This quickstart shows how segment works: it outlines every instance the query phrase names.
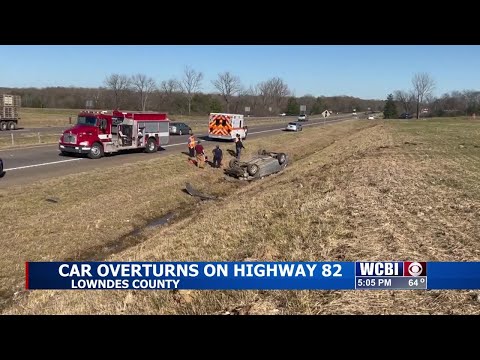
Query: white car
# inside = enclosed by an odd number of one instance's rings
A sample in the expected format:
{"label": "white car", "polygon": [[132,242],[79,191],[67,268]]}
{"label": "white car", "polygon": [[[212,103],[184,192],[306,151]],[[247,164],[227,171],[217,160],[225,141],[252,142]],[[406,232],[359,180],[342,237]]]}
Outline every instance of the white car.
{"label": "white car", "polygon": [[291,122],[289,123],[288,123],[285,129],[287,131],[296,131],[296,132],[304,130],[301,124],[295,122]]}
{"label": "white car", "polygon": [[286,113],[282,113],[282,114],[279,115],[281,116],[286,116]]}
{"label": "white car", "polygon": [[302,114],[298,116],[298,121],[306,121],[307,119],[305,114]]}
{"label": "white car", "polygon": [[368,115],[368,120],[374,120],[375,119],[374,116],[370,115],[369,117]]}

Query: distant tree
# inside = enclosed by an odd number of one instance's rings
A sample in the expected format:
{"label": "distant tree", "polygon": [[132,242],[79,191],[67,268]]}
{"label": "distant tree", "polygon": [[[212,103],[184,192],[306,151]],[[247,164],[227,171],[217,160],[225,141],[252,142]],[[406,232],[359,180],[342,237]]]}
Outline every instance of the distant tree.
{"label": "distant tree", "polygon": [[290,97],[288,100],[286,112],[287,115],[295,115],[299,113],[299,105],[295,97]]}
{"label": "distant tree", "polygon": [[387,100],[385,104],[384,111],[384,118],[387,119],[392,119],[397,118],[397,110],[395,102],[393,96],[393,94],[389,94],[387,97]]}
{"label": "distant tree", "polygon": [[258,92],[263,104],[264,108],[269,107],[275,106],[277,111],[281,106],[282,102],[290,93],[290,91],[287,84],[283,82],[283,80],[277,77],[275,77],[263,82],[259,83],[257,86]]}
{"label": "distant tree", "polygon": [[140,98],[140,106],[142,111],[145,111],[147,102],[149,96],[156,88],[156,84],[154,79],[143,74],[137,74],[132,76],[130,81],[133,87],[138,94]]}
{"label": "distant tree", "polygon": [[230,72],[218,73],[218,78],[212,82],[216,89],[219,91],[226,103],[226,108],[227,114],[230,110],[230,103],[232,96],[239,93],[242,87],[239,77],[232,75]]}
{"label": "distant tree", "polygon": [[311,112],[312,116],[314,114],[321,114],[325,109],[326,111],[326,107],[322,99],[323,98],[317,97],[312,107]]}
{"label": "distant tree", "polygon": [[164,93],[169,95],[177,91],[181,91],[181,85],[178,80],[177,80],[173,78],[166,81],[165,80],[161,82],[160,87],[160,91],[162,91]]}
{"label": "distant tree", "polygon": [[412,104],[413,104],[415,100],[415,96],[413,92],[409,92],[401,90],[396,90],[394,93],[394,99],[401,104],[405,113],[411,113],[412,108]]}
{"label": "distant tree", "polygon": [[191,108],[192,100],[195,94],[199,93],[201,86],[201,82],[203,79],[203,72],[198,72],[191,68],[187,66],[184,70],[184,75],[182,80],[180,84],[181,86],[182,92],[186,95],[187,99],[188,107],[188,114],[191,115]]}
{"label": "distant tree", "polygon": [[115,74],[111,74],[105,79],[104,83],[106,87],[112,90],[114,99],[114,108],[117,109],[120,107],[125,96],[126,91],[130,88],[130,79],[125,75]]}
{"label": "distant tree", "polygon": [[413,91],[415,97],[416,107],[416,118],[419,119],[420,115],[420,106],[423,102],[425,98],[429,96],[435,87],[435,83],[428,73],[416,73],[412,79]]}
{"label": "distant tree", "polygon": [[209,111],[213,113],[218,112],[222,112],[222,106],[221,102],[217,99],[216,98],[212,98],[210,101],[210,107]]}

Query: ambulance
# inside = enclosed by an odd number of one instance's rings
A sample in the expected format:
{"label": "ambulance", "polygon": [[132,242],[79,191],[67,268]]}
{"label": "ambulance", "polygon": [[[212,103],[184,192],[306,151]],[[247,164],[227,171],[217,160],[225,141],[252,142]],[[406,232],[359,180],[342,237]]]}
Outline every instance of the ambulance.
{"label": "ambulance", "polygon": [[234,140],[239,133],[241,139],[245,139],[247,137],[248,131],[244,117],[244,115],[237,114],[217,113],[210,113],[209,120],[209,125],[208,134],[209,138],[214,139]]}

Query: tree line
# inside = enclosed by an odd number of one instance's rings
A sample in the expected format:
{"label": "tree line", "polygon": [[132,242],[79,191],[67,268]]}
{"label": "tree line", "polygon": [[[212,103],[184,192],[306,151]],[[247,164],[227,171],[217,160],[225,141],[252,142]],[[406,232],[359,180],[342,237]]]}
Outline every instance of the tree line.
{"label": "tree line", "polygon": [[228,71],[220,73],[211,83],[215,89],[216,93],[206,93],[202,91],[205,85],[203,73],[186,66],[181,76],[158,82],[153,78],[141,73],[130,75],[114,73],[106,76],[101,87],[95,88],[61,87],[31,88],[0,88],[2,92],[22,96],[22,107],[42,108],[91,109],[116,109],[138,111],[158,111],[173,114],[186,114],[203,115],[213,112],[229,112],[247,114],[254,116],[264,116],[281,114],[296,115],[300,113],[300,105],[306,105],[307,115],[319,114],[325,110],[341,113],[355,112],[373,112],[384,111],[386,118],[397,118],[399,113],[408,113],[417,117],[469,115],[480,112],[480,91],[473,90],[455,91],[434,98],[435,81],[428,73],[418,73],[413,76],[411,89],[394,91],[384,100],[362,99],[345,95],[328,97],[307,95],[298,98],[285,82],[280,77],[274,77],[246,87],[239,77]]}
{"label": "tree line", "polygon": [[470,116],[480,113],[480,91],[474,90],[453,91],[438,97],[432,96],[436,85],[435,80],[427,73],[417,73],[411,78],[412,87],[408,90],[396,90],[387,96],[387,100],[384,107],[384,112],[385,118],[398,118],[400,112],[405,114],[410,114],[418,119],[422,117],[464,116]]}
{"label": "tree line", "polygon": [[305,105],[307,114],[319,114],[327,109],[336,112],[368,111],[382,111],[385,101],[381,100],[368,100],[347,96],[316,97],[312,95],[298,97],[280,77],[274,77],[247,87],[241,81],[239,77],[228,71],[220,73],[211,83],[216,90],[215,94],[202,92],[204,81],[204,74],[190,67],[185,67],[182,76],[157,82],[151,77],[140,73],[132,75],[114,73],[106,76],[101,87],[95,88],[61,87],[33,88],[0,88],[3,92],[22,96],[22,107],[42,108],[91,109],[114,109],[144,111],[160,111],[172,114],[194,114],[203,115],[212,112],[229,112],[247,114],[254,116],[264,116],[281,114],[298,115],[300,111],[300,105]]}

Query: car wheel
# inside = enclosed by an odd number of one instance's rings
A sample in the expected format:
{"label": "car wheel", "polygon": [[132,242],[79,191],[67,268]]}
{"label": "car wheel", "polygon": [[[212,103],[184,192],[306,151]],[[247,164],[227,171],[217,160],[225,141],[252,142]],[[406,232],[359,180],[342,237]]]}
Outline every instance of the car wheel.
{"label": "car wheel", "polygon": [[182,135],[182,131],[180,129],[178,134],[181,136]]}
{"label": "car wheel", "polygon": [[16,124],[12,121],[8,123],[8,129],[11,130],[15,130],[16,128]]}
{"label": "car wheel", "polygon": [[1,122],[0,125],[0,130],[2,131],[6,131],[7,129],[7,122]]}
{"label": "car wheel", "polygon": [[247,167],[247,171],[250,176],[255,176],[259,171],[259,166],[256,164],[249,164]]}
{"label": "car wheel", "polygon": [[280,165],[284,164],[286,160],[286,155],[283,153],[279,153],[277,156],[278,161]]}
{"label": "car wheel", "polygon": [[229,167],[232,168],[238,166],[239,162],[237,159],[231,159],[229,162]]}

